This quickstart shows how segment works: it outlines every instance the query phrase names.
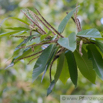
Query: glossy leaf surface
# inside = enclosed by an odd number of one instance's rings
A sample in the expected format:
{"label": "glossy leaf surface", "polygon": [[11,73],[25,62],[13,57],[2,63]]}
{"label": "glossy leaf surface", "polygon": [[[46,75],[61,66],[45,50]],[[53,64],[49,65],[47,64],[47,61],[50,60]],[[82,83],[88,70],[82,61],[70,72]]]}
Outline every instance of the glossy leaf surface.
{"label": "glossy leaf surface", "polygon": [[87,50],[88,48],[88,53],[89,57],[92,61],[93,65],[93,68],[99,77],[103,80],[103,59],[100,53],[96,47],[97,46],[90,44],[92,45],[88,45]]}

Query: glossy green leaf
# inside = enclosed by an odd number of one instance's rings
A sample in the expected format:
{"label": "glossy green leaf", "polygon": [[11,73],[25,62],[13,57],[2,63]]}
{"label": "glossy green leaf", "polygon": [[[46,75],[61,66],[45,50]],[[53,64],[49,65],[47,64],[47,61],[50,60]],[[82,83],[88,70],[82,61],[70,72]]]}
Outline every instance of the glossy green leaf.
{"label": "glossy green leaf", "polygon": [[60,38],[58,41],[59,44],[67,49],[72,51],[73,53],[75,51],[76,47],[76,34],[75,33],[71,33],[68,37],[69,38]]}
{"label": "glossy green leaf", "polygon": [[70,76],[68,69],[68,66],[66,58],[64,60],[63,68],[60,75],[59,79],[61,80],[63,84],[66,84],[67,81]]}
{"label": "glossy green leaf", "polygon": [[23,27],[9,27],[5,29],[15,30],[22,31],[27,30],[28,31],[30,29]]}
{"label": "glossy green leaf", "polygon": [[[40,51],[41,51],[40,46],[39,47],[35,47],[35,51],[33,53],[31,47],[29,47],[25,49],[22,51],[20,52],[22,53],[16,54],[17,56],[13,58],[13,59],[12,63],[13,61],[15,65],[19,60],[20,62],[20,59],[25,59],[26,55],[27,56],[31,55]],[[36,56],[31,56],[33,57],[26,58],[26,59],[31,60],[31,58],[34,58]]]}
{"label": "glossy green leaf", "polygon": [[61,33],[63,32],[69,20],[75,12],[76,10],[76,8],[74,9],[69,13],[68,13],[64,19],[63,19],[58,28],[58,32]]}
{"label": "glossy green leaf", "polygon": [[87,46],[88,51],[88,55],[90,59],[91,59],[93,64],[93,68],[99,77],[103,80],[103,61],[102,57],[100,53],[96,47],[96,46],[92,44]]}
{"label": "glossy green leaf", "polygon": [[18,49],[20,48],[18,47],[20,47],[24,44],[25,44],[30,40],[32,39],[34,35],[32,35],[30,36],[23,41],[16,47],[14,51]]}
{"label": "glossy green leaf", "polygon": [[43,40],[53,32],[49,31],[48,33],[40,36],[40,40],[42,41]]}
{"label": "glossy green leaf", "polygon": [[31,48],[30,47],[25,49],[19,52],[22,52],[19,54],[16,53],[15,56],[17,57],[12,56],[15,58],[13,58],[11,64],[10,62],[10,66],[9,64],[5,69],[9,69],[8,68],[13,66],[17,63],[19,59],[24,57],[30,53],[31,53]]}
{"label": "glossy green leaf", "polygon": [[94,38],[102,38],[100,33],[97,29],[93,28],[94,29],[83,30],[77,33],[77,36],[85,37]]}
{"label": "glossy green leaf", "polygon": [[[29,64],[35,62],[35,59],[34,58],[38,59],[36,57],[39,56],[39,55],[42,54],[40,53],[41,54],[33,55],[34,54],[42,50],[41,46],[38,46],[34,48],[34,51],[33,52],[31,48],[25,52],[22,53],[22,55],[19,56],[16,60],[21,59],[22,58],[26,64],[27,63],[27,64],[29,63]],[[28,58],[25,58],[25,57],[29,56]],[[33,56],[30,56],[30,55],[33,55]],[[33,59],[33,60],[32,59]],[[31,60],[32,60],[32,61]],[[31,62],[30,61],[31,61]]]}
{"label": "glossy green leaf", "polygon": [[26,46],[27,46],[40,43],[40,37],[36,37],[38,38],[33,39],[26,44]]}
{"label": "glossy green leaf", "polygon": [[2,33],[1,32],[0,37],[7,36],[18,33],[19,32],[21,31],[11,31],[9,32]]}
{"label": "glossy green leaf", "polygon": [[74,55],[71,51],[67,51],[65,55],[67,60],[69,72],[70,73],[70,77],[74,85],[77,86],[78,73],[77,68],[77,67]]}
{"label": "glossy green leaf", "polygon": [[49,95],[51,93],[54,86],[59,78],[63,67],[64,59],[65,55],[64,57],[64,53],[62,53],[58,59],[57,69],[55,74],[54,79],[51,83],[48,89],[47,90],[47,95]]}
{"label": "glossy green leaf", "polygon": [[44,49],[42,53],[36,62],[33,69],[32,80],[34,81],[45,69],[49,59],[50,59],[51,53],[53,52],[51,52],[55,45],[53,44],[51,45],[50,45],[45,49]]}
{"label": "glossy green leaf", "polygon": [[29,23],[22,19],[14,17],[8,17],[4,19],[0,22],[0,28],[4,22],[8,19],[9,19],[9,18],[18,20],[23,23],[27,25],[29,25]]}
{"label": "glossy green leaf", "polygon": [[[17,54],[17,58],[15,60],[17,61],[22,58],[30,54],[32,51],[30,47],[27,48],[22,51],[21,52],[18,56]],[[15,63],[16,63],[16,62],[15,61]]]}
{"label": "glossy green leaf", "polygon": [[82,57],[77,49],[76,49],[74,53],[74,54],[76,61],[77,64],[79,69],[83,76],[93,83],[95,83],[96,77],[95,71],[93,70],[93,66],[92,61],[88,59],[88,56],[85,50],[83,48],[82,51],[83,55]]}
{"label": "glossy green leaf", "polygon": [[55,83],[54,79],[50,84],[49,88],[47,90],[47,96],[51,93],[53,88],[55,84]]}
{"label": "glossy green leaf", "polygon": [[9,17],[11,18],[19,21],[27,25],[28,25],[30,24],[26,21],[22,19],[15,17]]}
{"label": "glossy green leaf", "polygon": [[55,55],[58,49],[58,47],[56,47],[56,44],[53,49],[51,51],[51,55],[49,59],[45,69],[43,74],[41,82],[42,82],[42,81],[47,70],[49,66]]}
{"label": "glossy green leaf", "polygon": [[20,49],[19,47],[24,46],[27,42],[33,38],[33,35],[30,36],[21,42],[15,49],[13,55],[13,57],[20,54],[21,56],[21,54],[23,50],[24,49]]}
{"label": "glossy green leaf", "polygon": [[14,37],[20,35],[27,34],[29,32],[24,30],[22,31],[18,31],[20,32],[13,34],[15,35],[10,35]]}
{"label": "glossy green leaf", "polygon": [[64,56],[65,58],[64,53],[62,53],[58,59],[58,61],[56,73],[54,77],[56,79],[54,79],[56,83],[57,81],[58,80],[62,70],[64,62]]}
{"label": "glossy green leaf", "polygon": [[103,53],[103,42],[102,42],[98,40],[96,40],[95,43],[98,48],[99,48],[102,53]]}
{"label": "glossy green leaf", "polygon": [[7,69],[14,66],[14,65],[13,61],[12,63],[8,65],[5,69]]}

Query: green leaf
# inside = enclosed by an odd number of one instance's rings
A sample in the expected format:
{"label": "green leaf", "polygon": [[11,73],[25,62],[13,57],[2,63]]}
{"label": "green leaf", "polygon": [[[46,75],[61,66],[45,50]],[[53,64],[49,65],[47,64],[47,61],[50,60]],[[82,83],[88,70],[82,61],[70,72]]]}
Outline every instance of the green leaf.
{"label": "green leaf", "polygon": [[95,38],[95,39],[103,42],[103,38]]}
{"label": "green leaf", "polygon": [[[35,49],[34,49],[34,53],[31,48],[29,49],[29,48],[27,48],[28,50],[26,51],[25,52],[23,51],[22,55],[19,56],[16,60],[18,60],[18,59],[23,59],[25,63],[26,62],[26,63],[29,63],[29,64],[35,61],[34,57],[35,58],[41,54],[33,55],[33,54],[37,53],[43,49],[41,49],[41,46],[37,46],[37,47],[35,47]],[[29,56],[28,58],[25,58],[25,57]],[[29,61],[31,61],[32,60],[32,62],[29,63]],[[30,56],[30,55],[33,55],[33,56]],[[33,60],[32,59],[33,59]]]}
{"label": "green leaf", "polygon": [[48,33],[40,36],[40,40],[42,41],[43,40],[49,35],[53,32],[49,31]]}
{"label": "green leaf", "polygon": [[5,28],[8,29],[21,31],[27,30],[28,31],[30,29],[23,27],[7,27],[9,28]]}
{"label": "green leaf", "polygon": [[8,68],[13,66],[17,63],[19,59],[24,57],[30,53],[31,53],[31,48],[29,48],[31,47],[27,48],[23,50],[22,50],[20,54],[16,54],[15,53],[16,57],[12,56],[15,58],[13,58],[11,64],[10,62],[10,66],[9,64],[5,69],[9,69]]}
{"label": "green leaf", "polygon": [[[30,54],[32,51],[30,47],[27,48],[22,51],[21,52],[18,56],[17,55],[14,61],[14,63],[18,62],[18,60]],[[16,61],[15,62],[15,60],[16,60]]]}
{"label": "green leaf", "polygon": [[[13,37],[17,36],[18,35],[22,35],[28,33],[28,31],[22,30],[24,31],[19,31],[19,32],[13,35]],[[12,35],[11,34],[11,36],[12,36]]]}
{"label": "green leaf", "polygon": [[58,49],[59,48],[55,46],[57,45],[55,45],[51,52],[51,55],[49,60],[44,71],[41,82],[42,82],[42,81],[47,70],[49,66],[55,55]]}
{"label": "green leaf", "polygon": [[10,67],[14,66],[14,63],[13,62],[4,69],[8,69]]}
{"label": "green leaf", "polygon": [[29,23],[19,18],[13,17],[8,17],[4,19],[3,19],[0,24],[0,28],[4,22],[8,19],[9,19],[9,18],[18,20],[27,25],[29,25]]}
{"label": "green leaf", "polygon": [[[30,36],[18,45],[15,49],[12,57],[13,57],[13,59],[10,65],[6,67],[6,69],[12,66],[18,62],[17,60],[25,56],[30,53],[31,49],[30,47],[29,47],[25,49],[21,49],[18,47],[26,45],[24,44],[26,43],[34,36],[32,35]],[[15,60],[16,60],[16,61],[15,62]]]}
{"label": "green leaf", "polygon": [[44,50],[36,62],[34,66],[33,71],[32,77],[33,81],[44,71],[48,62],[48,61],[50,58],[52,52],[51,52],[55,45],[53,44],[51,45],[50,45],[45,49]]}
{"label": "green leaf", "polygon": [[92,44],[87,46],[88,51],[88,55],[90,59],[91,59],[93,64],[93,68],[99,77],[103,80],[103,61],[102,57],[100,53],[96,47],[96,46]]}
{"label": "green leaf", "polygon": [[2,33],[1,32],[0,37],[7,36],[18,33],[19,32],[21,31],[11,31],[9,32]]}
{"label": "green leaf", "polygon": [[103,42],[102,42],[98,40],[97,40],[95,41],[94,41],[96,45],[100,50],[103,54]]}
{"label": "green leaf", "polygon": [[33,39],[26,44],[26,46],[27,46],[40,43],[40,37],[36,37],[38,38]]}
{"label": "green leaf", "polygon": [[69,13],[67,15],[62,21],[59,26],[58,28],[58,32],[61,33],[63,32],[69,20],[75,12],[76,10],[76,8],[74,9]]}
{"label": "green leaf", "polygon": [[54,79],[51,83],[48,89],[47,90],[47,95],[49,95],[51,93],[54,86],[59,78],[63,67],[64,59],[65,55],[64,57],[64,53],[62,53],[58,59],[58,63],[56,72],[54,78]]}
{"label": "green leaf", "polygon": [[56,79],[54,79],[56,83],[57,81],[58,80],[62,70],[64,62],[64,56],[65,58],[64,53],[62,53],[58,59],[58,61],[56,73],[54,77]]}
{"label": "green leaf", "polygon": [[67,51],[65,55],[67,60],[69,72],[70,73],[70,77],[72,81],[76,88],[77,84],[77,80],[78,76],[77,67],[74,55],[71,51]]}
{"label": "green leaf", "polygon": [[2,25],[9,17],[5,18],[0,22],[0,28]]}
{"label": "green leaf", "polygon": [[14,17],[9,17],[11,18],[19,21],[27,25],[29,25],[29,23],[22,19]]}
{"label": "green leaf", "polygon": [[18,54],[20,53],[20,55],[23,50],[18,47],[24,46],[27,42],[33,38],[33,35],[32,35],[30,36],[21,42],[15,49],[13,55],[13,57]]}
{"label": "green leaf", "polygon": [[71,33],[68,37],[69,38],[60,38],[58,41],[59,44],[67,49],[72,51],[73,53],[75,51],[76,47],[76,34],[75,33]]}
{"label": "green leaf", "polygon": [[61,72],[61,74],[59,78],[62,82],[64,84],[66,84],[67,81],[70,76],[68,69],[68,66],[66,58],[64,60],[63,68]]}
{"label": "green leaf", "polygon": [[82,51],[83,55],[82,57],[77,49],[76,49],[74,53],[74,54],[76,61],[77,64],[79,69],[83,76],[93,83],[95,84],[96,76],[94,69],[93,71],[93,66],[92,61],[88,59],[88,56],[85,50],[83,48]]}
{"label": "green leaf", "polygon": [[102,38],[100,33],[97,29],[93,28],[94,29],[83,30],[77,33],[77,36],[85,37],[94,38]]}
{"label": "green leaf", "polygon": [[53,88],[55,84],[55,81],[53,80],[50,85],[48,89],[47,90],[47,96],[51,93]]}

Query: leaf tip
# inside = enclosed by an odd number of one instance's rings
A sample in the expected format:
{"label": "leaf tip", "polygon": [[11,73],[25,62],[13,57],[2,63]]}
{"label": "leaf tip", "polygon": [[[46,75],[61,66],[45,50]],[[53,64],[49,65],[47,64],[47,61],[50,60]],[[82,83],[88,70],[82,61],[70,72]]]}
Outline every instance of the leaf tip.
{"label": "leaf tip", "polygon": [[47,92],[47,96],[53,91],[48,89]]}
{"label": "leaf tip", "polygon": [[12,63],[6,67],[5,70],[9,68],[10,67],[14,66],[14,63]]}

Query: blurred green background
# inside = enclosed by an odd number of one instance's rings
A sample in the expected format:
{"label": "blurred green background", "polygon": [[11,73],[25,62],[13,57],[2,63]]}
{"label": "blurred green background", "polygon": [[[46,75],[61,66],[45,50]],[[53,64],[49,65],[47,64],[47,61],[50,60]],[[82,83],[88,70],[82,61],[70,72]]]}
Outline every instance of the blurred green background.
{"label": "blurred green background", "polygon": [[[0,38],[0,103],[59,103],[60,101],[60,95],[99,95],[103,94],[103,81],[101,80],[97,77],[96,82],[95,84],[92,84],[79,73],[78,83],[78,87],[76,89],[74,86],[71,82],[70,78],[65,85],[60,81],[58,81],[52,93],[47,97],[46,96],[47,89],[50,83],[49,82],[49,76],[47,72],[42,83],[41,82],[41,74],[39,77],[33,84],[32,81],[32,72],[34,64],[35,63],[28,65],[23,61],[20,62],[13,67],[9,68],[8,70],[4,70],[5,67],[10,64],[11,60],[10,59],[16,46],[20,43],[20,39],[15,38],[8,36],[10,37],[4,37]],[[36,7],[46,19],[49,23],[57,29],[62,19],[66,16],[66,12],[70,12],[76,5],[76,4],[80,5],[78,13],[78,18],[80,19],[83,31],[84,29],[97,28],[103,35],[103,0],[52,0],[0,0],[0,33],[7,31],[5,28],[9,26],[11,27],[14,26],[23,26],[25,25],[21,23],[16,20],[13,20],[9,18],[3,23],[2,23],[4,18],[11,17],[11,16],[20,18],[25,19],[26,19],[20,10],[24,8],[28,8],[34,11],[34,7]],[[75,31],[76,33],[76,27],[73,21],[71,20],[70,20],[67,25],[63,35],[68,36],[71,32]],[[53,65],[52,74],[55,74],[56,65]]]}

